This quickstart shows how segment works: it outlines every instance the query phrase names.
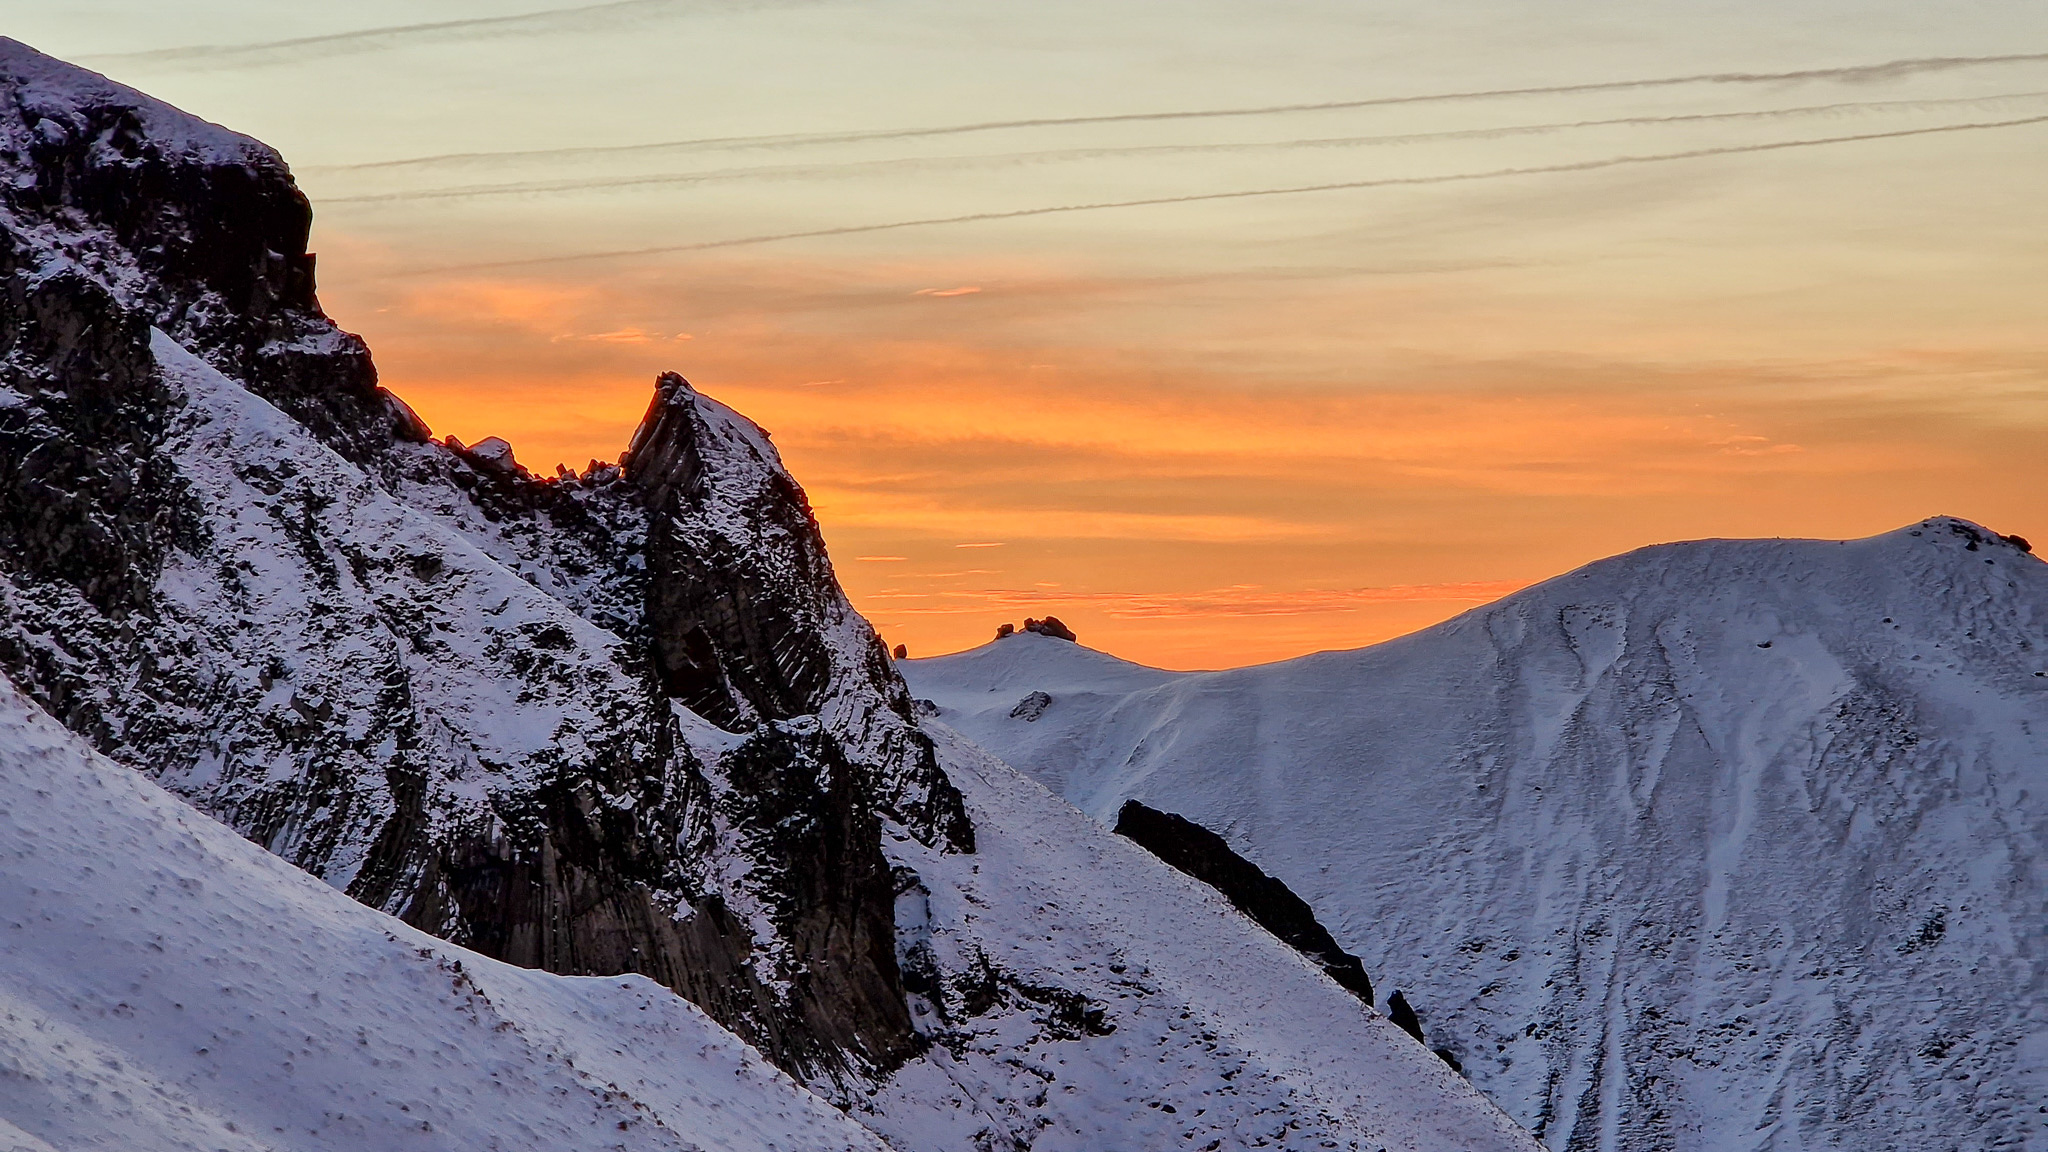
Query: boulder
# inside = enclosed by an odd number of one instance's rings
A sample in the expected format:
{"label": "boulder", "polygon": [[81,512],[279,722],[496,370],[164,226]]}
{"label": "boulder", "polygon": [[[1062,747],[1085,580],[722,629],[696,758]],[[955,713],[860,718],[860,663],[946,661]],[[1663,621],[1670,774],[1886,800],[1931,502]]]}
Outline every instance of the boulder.
{"label": "boulder", "polygon": [[1078,642],[1075,633],[1056,617],[1048,616],[1042,619],[1026,619],[1024,626],[1025,631],[1073,642]]}

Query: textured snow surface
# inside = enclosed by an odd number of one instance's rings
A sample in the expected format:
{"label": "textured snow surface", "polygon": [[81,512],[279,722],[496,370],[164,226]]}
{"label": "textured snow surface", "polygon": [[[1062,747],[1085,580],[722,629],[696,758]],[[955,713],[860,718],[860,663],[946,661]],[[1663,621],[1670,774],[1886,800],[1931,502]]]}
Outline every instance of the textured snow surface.
{"label": "textured snow surface", "polygon": [[[990,970],[1002,976],[995,1009],[944,1022],[920,1002],[920,1023],[937,1042],[929,1056],[908,1066],[871,1102],[873,1126],[904,1151],[1028,1146],[1038,1152],[1158,1149],[1536,1150],[1533,1140],[1443,1063],[1209,890],[1108,831],[985,751],[934,724],[943,764],[965,797],[979,836],[976,855],[945,855],[903,836],[891,853],[924,880],[899,902],[900,948],[930,948],[944,971]],[[1062,1003],[1096,1009],[1107,1028],[1059,1028]]]}
{"label": "textured snow surface", "polygon": [[[1557,1149],[2048,1148],[2048,983],[2041,964],[2048,913],[2048,565],[1967,522],[1939,518],[1863,541],[1714,541],[1656,547],[1598,563],[1408,638],[1374,647],[1219,673],[1178,674],[1138,667],[1066,642],[1025,635],[903,668],[915,694],[940,703],[942,719],[1105,821],[1127,797],[1200,821],[1303,896],[1383,990],[1405,989],[1434,1044],[1454,1050],[1477,1085]],[[1032,723],[1009,715],[1023,697],[1042,690],[1053,700]]]}
{"label": "textured snow surface", "polygon": [[137,775],[96,755],[0,679],[0,1042],[0,1148],[217,1150],[555,1149],[881,1150],[884,1144],[772,1067],[685,1001],[643,977],[572,978],[508,967],[432,938],[357,903],[250,844]]}
{"label": "textured snow surface", "polygon": [[26,111],[46,125],[40,132],[62,132],[74,127],[75,109],[92,106],[120,106],[134,109],[142,133],[167,153],[182,153],[203,164],[240,164],[284,167],[276,152],[256,140],[211,123],[79,67],[51,58],[16,40],[0,36],[0,89],[11,90]]}

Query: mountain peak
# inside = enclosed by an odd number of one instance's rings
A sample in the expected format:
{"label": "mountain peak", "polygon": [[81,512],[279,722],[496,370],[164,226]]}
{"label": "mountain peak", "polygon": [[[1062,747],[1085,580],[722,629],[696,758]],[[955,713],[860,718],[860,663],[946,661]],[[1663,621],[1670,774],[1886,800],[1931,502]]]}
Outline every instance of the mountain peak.
{"label": "mountain peak", "polygon": [[1965,551],[1977,551],[1981,548],[2008,549],[2024,554],[2032,554],[2032,544],[2024,537],[2000,533],[1964,518],[1946,515],[1930,517],[1917,525],[1900,528],[1879,538],[1952,540],[1958,542]]}
{"label": "mountain peak", "polygon": [[102,140],[119,151],[139,151],[178,156],[187,161],[207,165],[234,165],[286,171],[282,156],[260,141],[205,120],[92,71],[47,55],[18,40],[0,36],[0,87],[10,95],[12,117],[26,123],[42,143],[60,147],[82,137]]}

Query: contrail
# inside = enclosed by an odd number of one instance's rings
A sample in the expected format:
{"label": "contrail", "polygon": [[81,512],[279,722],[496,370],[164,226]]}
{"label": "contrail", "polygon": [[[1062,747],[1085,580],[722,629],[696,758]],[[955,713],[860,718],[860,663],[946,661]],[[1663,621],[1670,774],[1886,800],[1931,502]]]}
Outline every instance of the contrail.
{"label": "contrail", "polygon": [[543,149],[446,153],[405,159],[330,166],[325,171],[378,169],[485,161],[551,159],[673,150],[803,146],[956,135],[1004,130],[1122,123],[1254,117],[1428,103],[1470,101],[1525,96],[1574,94],[1701,84],[1747,85],[1812,81],[1869,82],[1928,72],[1989,66],[2048,62],[2048,52],[1992,55],[1909,58],[1874,64],[1775,72],[1729,72],[1567,84],[1214,109],[1000,120],[931,127],[825,133],[710,137],[625,145],[596,145]]}
{"label": "contrail", "polygon": [[[196,45],[82,57],[83,61],[99,64],[143,64],[201,60],[228,61],[249,57],[255,63],[276,54],[290,54],[301,50],[342,51],[380,47],[394,40],[456,32],[500,32],[541,31],[595,19],[600,21],[681,7],[683,0],[612,0],[606,3],[540,10],[517,14],[387,26],[262,42],[219,45]],[[740,2],[720,6],[739,8],[751,6]]]}
{"label": "contrail", "polygon": [[605,259],[626,258],[757,245],[788,240],[841,236],[920,227],[982,222],[1078,212],[1387,187],[1432,185],[1546,174],[1582,172],[1613,167],[1958,132],[1987,130],[2048,123],[2048,114],[2031,117],[1774,142],[1697,149],[1667,153],[1619,156],[1570,163],[1490,170],[1483,172],[1388,178],[1039,207],[769,234],[695,243],[455,265],[417,270],[409,275],[472,271]]}
{"label": "contrail", "polygon": [[1610,118],[1410,133],[1230,143],[1141,145],[1012,152],[961,156],[913,157],[817,164],[748,166],[695,172],[459,186],[321,198],[322,205],[379,203],[699,184],[754,179],[787,179],[891,171],[1156,155],[1225,153],[1272,150],[1325,149],[1461,139],[1493,139],[1597,127],[1668,125],[1689,123],[1764,121],[1841,112],[1934,108],[2048,97],[2045,90],[1940,99],[1844,102],[1751,111]]}

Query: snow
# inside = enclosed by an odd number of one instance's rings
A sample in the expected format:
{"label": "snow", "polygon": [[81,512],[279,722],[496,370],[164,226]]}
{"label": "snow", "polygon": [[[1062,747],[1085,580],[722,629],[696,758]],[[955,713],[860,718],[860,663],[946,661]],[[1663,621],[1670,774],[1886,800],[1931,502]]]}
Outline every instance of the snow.
{"label": "snow", "polygon": [[[1722,1152],[1823,1147],[2030,1147],[2048,1144],[2047,987],[2039,925],[2048,922],[2048,809],[2048,565],[1967,522],[1938,518],[1863,541],[1711,541],[1654,548],[1601,562],[1397,642],[1254,668],[1189,675],[1146,669],[1043,636],[1015,636],[960,655],[902,664],[913,693],[941,705],[940,718],[1105,821],[1129,797],[1201,822],[1304,897],[1383,989],[1406,989],[1431,1040],[1456,1052],[1476,1084],[1554,1147]],[[1034,722],[1009,715],[1031,691],[1052,697]]]}
{"label": "snow", "polygon": [[[914,869],[926,887],[899,906],[899,931],[908,946],[928,945],[945,971],[971,971],[986,963],[1034,991],[989,1014],[932,1030],[939,1041],[929,1058],[906,1067],[873,1101],[872,1125],[902,1150],[968,1148],[978,1132],[1028,1139],[1034,1152],[1188,1147],[1411,1150],[1536,1150],[1534,1142],[1441,1061],[1209,890],[1100,826],[986,752],[936,725],[942,764],[963,793],[979,835],[974,856],[943,854],[902,836],[890,849],[896,864]],[[1042,1018],[1049,988],[1098,1006],[1114,1030],[1104,1035],[1049,1035]]]}
{"label": "snow", "polygon": [[[1059,988],[1103,1007],[1113,1033],[1051,1039],[1008,1012],[971,1022],[921,1066],[907,1068],[877,1101],[876,1127],[901,1148],[965,1148],[977,1128],[1030,1137],[1035,1152],[1116,1148],[1373,1148],[1377,1150],[1534,1150],[1534,1142],[1438,1059],[1207,888],[1111,833],[963,738],[934,725],[942,764],[965,796],[979,836],[974,857],[941,854],[901,837],[891,855],[923,876],[929,893],[898,920],[907,938],[925,933],[945,970],[971,970],[982,960],[1042,988]],[[949,1096],[965,1097],[950,1133],[929,1103]]]}
{"label": "snow", "polygon": [[242,165],[283,169],[284,163],[275,151],[253,139],[201,119],[95,73],[48,56],[16,40],[0,36],[0,88],[8,89],[38,133],[57,139],[85,127],[77,112],[92,107],[127,107],[134,111],[143,135],[167,153],[180,153],[206,165]]}
{"label": "snow", "polygon": [[0,960],[0,1147],[198,1150],[533,1149],[882,1150],[883,1143],[784,1076],[686,1002],[643,977],[573,978],[511,968],[432,938],[351,900],[248,843],[129,770],[103,760],[0,680]]}
{"label": "snow", "polygon": [[[180,407],[166,438],[206,513],[208,548],[173,556],[158,587],[175,616],[164,624],[202,638],[194,647],[216,648],[223,627],[235,634],[212,674],[241,679],[272,668],[275,678],[250,715],[233,717],[232,725],[259,728],[291,723],[323,703],[295,686],[319,684],[352,694],[341,715],[374,715],[389,683],[402,680],[421,724],[444,735],[441,755],[455,763],[438,774],[432,811],[448,819],[477,819],[488,794],[526,787],[563,757],[580,758],[609,737],[617,715],[638,697],[638,685],[610,656],[619,640],[498,563],[463,536],[398,502],[294,421],[158,331],[151,348]],[[333,756],[356,775],[355,796],[382,796],[389,752],[362,746],[369,732],[351,732]],[[209,805],[227,813],[258,803],[272,780],[230,779],[213,788],[191,775],[164,780],[183,795],[207,789]],[[322,868],[325,880],[345,888],[386,811],[365,807],[354,813],[362,829],[340,838],[353,849]],[[415,556],[433,559],[433,576],[420,578],[408,564]],[[271,844],[280,855],[297,856],[297,844]],[[216,744],[231,725],[212,720]]]}

